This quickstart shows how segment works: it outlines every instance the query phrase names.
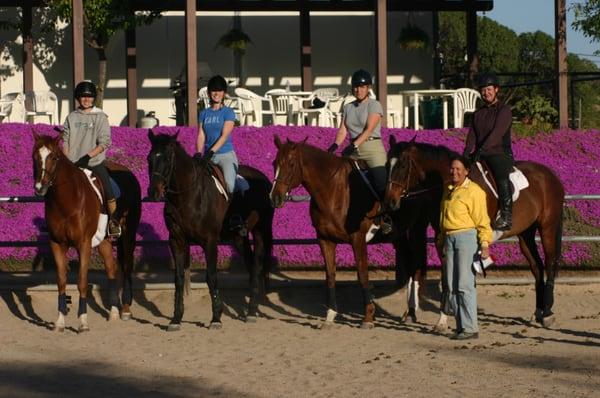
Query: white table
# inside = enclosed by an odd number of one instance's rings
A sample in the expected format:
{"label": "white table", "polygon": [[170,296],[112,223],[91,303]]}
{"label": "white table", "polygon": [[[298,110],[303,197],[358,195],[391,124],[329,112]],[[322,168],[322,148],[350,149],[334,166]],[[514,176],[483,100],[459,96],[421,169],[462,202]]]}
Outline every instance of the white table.
{"label": "white table", "polygon": [[403,97],[404,114],[403,123],[403,127],[409,127],[410,100],[412,98],[414,105],[413,111],[414,117],[414,123],[413,128],[417,131],[419,128],[419,102],[426,97],[441,97],[443,104],[443,128],[448,130],[448,98],[452,98],[453,104],[453,113],[454,127],[456,128],[457,117],[456,113],[457,107],[457,99],[456,90],[442,89],[426,89],[422,90],[411,90],[401,91],[400,93]]}

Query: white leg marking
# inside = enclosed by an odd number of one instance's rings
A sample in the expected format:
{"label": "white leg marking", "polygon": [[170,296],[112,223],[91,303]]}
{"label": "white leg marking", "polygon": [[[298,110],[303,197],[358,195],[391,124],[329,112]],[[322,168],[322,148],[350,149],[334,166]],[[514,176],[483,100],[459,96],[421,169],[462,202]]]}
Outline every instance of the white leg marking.
{"label": "white leg marking", "polygon": [[109,321],[113,321],[121,319],[120,318],[119,311],[117,307],[115,306],[111,306],[110,311],[109,317]]}
{"label": "white leg marking", "polygon": [[326,322],[334,322],[335,318],[337,314],[337,312],[331,309],[328,309],[327,312],[326,318]]}
{"label": "white leg marking", "polygon": [[54,330],[62,332],[65,328],[65,319],[63,314],[59,311],[58,314],[58,318],[55,323]]}

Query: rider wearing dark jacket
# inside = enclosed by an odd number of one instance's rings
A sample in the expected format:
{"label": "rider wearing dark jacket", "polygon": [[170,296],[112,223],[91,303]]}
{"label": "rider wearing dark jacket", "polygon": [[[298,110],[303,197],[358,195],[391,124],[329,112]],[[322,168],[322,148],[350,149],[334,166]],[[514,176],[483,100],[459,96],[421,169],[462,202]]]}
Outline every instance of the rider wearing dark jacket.
{"label": "rider wearing dark jacket", "polygon": [[499,83],[498,78],[493,74],[483,74],[479,80],[479,90],[485,105],[474,113],[472,122],[467,136],[464,156],[474,159],[480,158],[488,164],[495,179],[499,198],[500,217],[496,220],[494,228],[498,230],[510,230],[512,223],[512,197],[509,176],[514,164],[511,142],[512,113],[510,108],[498,99]]}

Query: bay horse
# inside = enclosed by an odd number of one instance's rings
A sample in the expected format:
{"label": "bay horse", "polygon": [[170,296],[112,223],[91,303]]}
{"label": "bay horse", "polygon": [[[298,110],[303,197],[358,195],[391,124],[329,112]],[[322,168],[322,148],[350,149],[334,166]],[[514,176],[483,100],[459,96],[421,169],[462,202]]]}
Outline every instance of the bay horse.
{"label": "bay horse", "polygon": [[[554,284],[561,252],[562,232],[562,220],[564,200],[564,187],[556,175],[547,167],[534,162],[518,161],[514,165],[521,170],[529,181],[529,187],[521,191],[518,199],[513,203],[513,224],[511,230],[499,232],[497,239],[503,239],[514,236],[518,237],[520,248],[528,263],[535,278],[536,295],[535,320],[548,328],[555,320],[552,308],[554,301]],[[389,178],[384,200],[387,207],[393,210],[399,207],[405,197],[410,196],[419,191],[442,187],[444,183],[450,181],[450,159],[457,154],[446,147],[414,142],[416,137],[412,141],[396,143],[395,137],[391,136],[388,156]],[[480,185],[487,195],[487,207],[490,219],[494,221],[497,210],[497,200],[486,183],[477,167],[474,164],[468,177]],[[447,320],[449,291],[442,276],[442,313],[435,330],[442,331],[447,330]],[[539,230],[544,253],[543,262],[536,247],[535,236]],[[435,212],[440,213],[440,201],[434,205]],[[544,270],[547,276],[544,280]]]}
{"label": "bay horse", "polygon": [[366,236],[379,208],[379,203],[368,189],[359,173],[348,159],[338,157],[303,142],[295,142],[288,140],[284,143],[275,135],[274,142],[279,151],[273,164],[275,175],[273,186],[270,196],[274,207],[282,207],[290,190],[301,185],[310,193],[310,217],[316,230],[318,243],[324,259],[326,268],[327,301],[327,315],[322,327],[331,327],[337,314],[337,306],[335,289],[336,279],[336,268],[335,257],[337,244],[344,243],[351,244],[355,258],[359,282],[361,286],[365,312],[361,327],[366,329],[374,327],[375,308],[369,283]]}
{"label": "bay horse", "polygon": [[[248,181],[250,188],[242,196],[234,194],[230,203],[218,189],[211,175],[192,158],[186,152],[177,139],[178,135],[154,134],[150,129],[148,135],[151,145],[148,161],[150,180],[148,196],[155,200],[165,196],[164,217],[169,233],[169,245],[175,264],[175,292],[174,315],[167,330],[172,331],[180,330],[184,310],[183,301],[184,278],[187,286],[189,279],[190,256],[189,252],[190,244],[199,244],[204,251],[207,268],[207,281],[212,304],[212,318],[209,328],[218,329],[222,327],[221,318],[223,307],[218,287],[217,272],[217,244],[222,239],[231,239],[235,247],[243,257],[250,274],[250,297],[246,317],[247,323],[256,321],[260,288],[260,274],[266,282],[270,268],[272,249],[272,228],[273,210],[269,201],[270,182],[266,176],[259,171],[248,166],[240,166],[238,173]],[[253,251],[247,234],[244,236],[228,228],[230,214],[238,214],[245,222],[246,228],[253,236]]]}
{"label": "bay horse", "polygon": [[[58,302],[59,315],[53,327],[57,331],[65,331],[65,316],[68,311],[68,297],[65,292],[67,280],[67,262],[66,253],[69,247],[73,247],[78,251],[80,263],[78,277],[79,303],[78,315],[80,332],[88,331],[87,310],[88,271],[92,247],[92,238],[96,232],[101,211],[103,205],[83,171],[74,165],[63,153],[60,147],[60,137],[34,134],[33,158],[34,164],[35,195],[44,196],[46,222],[49,233],[49,243],[57,268]],[[131,319],[132,287],[131,273],[133,268],[133,254],[135,246],[135,237],[141,214],[141,188],[133,173],[125,167],[106,162],[111,176],[119,186],[121,195],[117,202],[117,207],[121,217],[122,234],[117,241],[117,253],[123,276],[122,309],[121,316],[123,320]],[[111,241],[106,238],[98,244],[98,251],[104,262],[108,278],[110,311],[109,320],[116,320],[119,316],[119,300],[117,286],[117,266],[113,258]]]}

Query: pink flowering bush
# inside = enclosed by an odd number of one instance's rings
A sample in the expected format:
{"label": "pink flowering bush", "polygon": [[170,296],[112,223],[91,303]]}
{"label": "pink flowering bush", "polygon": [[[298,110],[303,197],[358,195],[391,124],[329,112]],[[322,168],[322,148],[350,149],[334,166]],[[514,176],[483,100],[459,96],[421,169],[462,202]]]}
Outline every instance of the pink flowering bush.
{"label": "pink flowering bush", "polygon": [[[548,134],[540,134],[531,138],[514,138],[513,148],[517,159],[527,159],[542,163],[554,170],[563,182],[568,194],[598,193],[600,166],[600,148],[593,144],[600,142],[600,131],[575,131],[566,130]],[[33,196],[33,183],[31,153],[33,144],[32,127],[39,133],[55,135],[51,125],[0,124],[0,196]],[[306,138],[308,143],[325,149],[333,142],[336,130],[331,128],[270,126],[261,128],[245,127],[236,128],[233,134],[233,142],[240,162],[255,167],[273,179],[272,163],[276,155],[273,137],[278,134],[282,139],[300,141]],[[148,176],[146,158],[150,148],[146,130],[114,126],[112,130],[113,145],[109,151],[109,157],[131,169],[139,179],[144,196],[148,186]],[[46,239],[39,231],[44,222],[43,203],[10,204],[0,204],[0,241],[22,240],[33,241]],[[310,239],[316,237],[308,212],[308,203],[287,203],[284,207],[275,211],[274,228],[275,239]],[[440,130],[422,131],[395,129],[383,129],[385,147],[391,133],[399,140],[409,140],[416,134],[416,141],[446,146],[457,151],[462,151],[465,135],[465,130],[444,131]],[[285,265],[321,265],[323,261],[317,245],[275,245],[274,255],[279,263]],[[144,203],[137,240],[165,240],[168,235],[162,215],[163,203]],[[600,227],[600,203],[596,201],[572,201],[567,204],[575,208],[585,222],[595,228]],[[498,244],[493,247],[493,254],[500,264],[515,264],[525,262],[516,244]],[[394,253],[391,245],[369,245],[369,261],[371,265],[394,266]],[[136,250],[138,262],[168,260],[170,255],[166,245],[139,246]],[[178,134],[178,139],[190,154],[194,153],[196,132],[193,128],[159,127],[157,133]],[[48,250],[43,248],[23,248],[1,247],[0,258],[26,261]],[[575,265],[590,258],[585,244],[563,244],[563,261]],[[339,245],[337,258],[340,265],[353,265],[353,256],[349,245]],[[220,249],[220,261],[227,262],[233,250],[223,245]],[[429,250],[429,265],[440,264],[431,244]],[[200,248],[193,248],[193,258],[203,260]],[[301,188],[293,193],[304,193]]]}

